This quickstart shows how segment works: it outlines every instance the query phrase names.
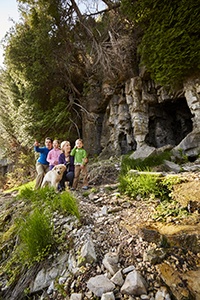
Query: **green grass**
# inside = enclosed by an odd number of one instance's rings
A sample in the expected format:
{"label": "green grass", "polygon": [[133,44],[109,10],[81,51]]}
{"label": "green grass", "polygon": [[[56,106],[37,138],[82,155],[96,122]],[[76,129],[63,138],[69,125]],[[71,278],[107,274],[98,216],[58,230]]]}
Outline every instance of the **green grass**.
{"label": "green grass", "polygon": [[160,154],[156,155],[152,155],[144,159],[134,159],[130,158],[130,155],[127,155],[123,156],[122,160],[121,165],[120,175],[124,175],[128,173],[128,171],[132,169],[142,171],[149,171],[154,167],[160,165],[165,161],[163,160],[170,160],[171,153],[169,152],[171,151],[165,151]]}
{"label": "green grass", "polygon": [[70,214],[76,216],[79,220],[80,216],[79,211],[76,199],[71,193],[66,191],[61,193],[55,192],[54,188],[46,186],[46,187],[36,190],[27,187],[23,189],[22,189],[17,198],[33,205],[33,207],[37,207],[39,206],[42,208],[47,209],[52,212],[56,210],[66,214]]}
{"label": "green grass", "polygon": [[12,193],[10,192],[16,191],[20,192],[25,189],[33,189],[35,185],[35,180],[34,180],[32,181],[31,181],[25,184],[11,188],[12,189],[8,189],[4,191],[5,195],[7,193]]}
{"label": "green grass", "polygon": [[80,219],[80,215],[77,203],[75,198],[68,192],[63,192],[60,196],[60,201],[58,207],[62,212],[67,212],[67,213],[75,216],[79,219]]}
{"label": "green grass", "polygon": [[25,220],[21,220],[19,227],[20,245],[18,251],[22,262],[27,263],[27,262],[31,264],[35,261],[39,261],[43,259],[50,251],[54,244],[53,231],[53,226],[51,222],[51,216],[45,212],[39,209],[35,209]]}
{"label": "green grass", "polygon": [[79,221],[80,215],[77,201],[72,194],[68,192],[58,193],[53,188],[47,187],[36,190],[33,189],[33,185],[27,185],[27,184],[20,187],[19,192],[14,201],[22,201],[23,205],[20,210],[20,215],[14,219],[14,223],[4,236],[4,241],[9,242],[9,235],[13,240],[17,238],[18,242],[10,251],[9,259],[5,259],[2,263],[1,269],[7,274],[9,284],[15,281],[23,265],[24,266],[28,267],[47,258],[55,249],[57,247],[63,245],[66,247],[71,247],[71,241],[66,240],[66,234],[65,230],[58,233],[54,230],[53,221],[54,211],[63,215],[74,215]]}
{"label": "green grass", "polygon": [[[163,164],[164,160],[170,160],[171,155],[170,151],[166,151],[161,153],[157,155],[152,155],[144,159],[133,159],[128,155],[123,156],[121,165],[121,169],[119,177],[119,191],[129,196],[134,198],[139,194],[142,198],[153,197],[158,197],[162,199],[170,198],[171,189],[175,179],[172,178],[168,180],[163,180],[159,175],[150,173],[153,167]],[[133,170],[139,171],[137,175],[128,171]],[[145,171],[145,174],[139,174],[140,171]]]}

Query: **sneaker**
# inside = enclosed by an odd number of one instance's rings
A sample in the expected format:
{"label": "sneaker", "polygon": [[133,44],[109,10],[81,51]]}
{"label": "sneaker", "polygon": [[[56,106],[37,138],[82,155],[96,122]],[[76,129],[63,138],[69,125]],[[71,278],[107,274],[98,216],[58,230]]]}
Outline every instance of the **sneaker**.
{"label": "sneaker", "polygon": [[88,190],[88,186],[83,186],[82,189],[84,190]]}

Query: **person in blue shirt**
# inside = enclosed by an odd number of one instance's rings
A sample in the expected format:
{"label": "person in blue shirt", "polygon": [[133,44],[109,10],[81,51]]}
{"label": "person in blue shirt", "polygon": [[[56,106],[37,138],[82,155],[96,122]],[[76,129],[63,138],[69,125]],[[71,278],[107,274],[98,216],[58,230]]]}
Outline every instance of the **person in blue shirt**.
{"label": "person in blue shirt", "polygon": [[52,149],[53,141],[51,138],[47,137],[45,140],[45,147],[39,147],[39,145],[38,141],[35,141],[34,146],[34,151],[40,153],[40,155],[36,163],[36,170],[37,174],[35,188],[36,189],[40,188],[45,174],[49,171],[49,162],[45,159],[47,159],[47,156],[50,150]]}

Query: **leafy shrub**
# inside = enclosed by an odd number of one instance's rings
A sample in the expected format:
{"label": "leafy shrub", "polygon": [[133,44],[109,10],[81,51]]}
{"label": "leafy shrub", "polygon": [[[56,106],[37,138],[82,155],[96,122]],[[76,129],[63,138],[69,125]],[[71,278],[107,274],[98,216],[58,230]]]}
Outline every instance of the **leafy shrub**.
{"label": "leafy shrub", "polygon": [[187,207],[182,207],[179,203],[173,200],[167,201],[169,200],[167,200],[160,202],[160,203],[156,208],[156,212],[153,216],[153,220],[154,219],[157,221],[166,221],[166,218],[170,217],[174,217],[178,219],[184,218],[188,216],[189,214],[189,213],[186,208]]}
{"label": "leafy shrub", "polygon": [[127,195],[133,197],[137,197],[135,196],[140,195],[141,197],[145,197],[152,196],[157,197],[165,194],[165,189],[162,188],[161,182],[158,176],[150,174],[135,175],[127,174],[126,176],[122,176],[120,177],[120,181],[119,190]]}
{"label": "leafy shrub", "polygon": [[39,209],[35,209],[32,214],[20,223],[20,227],[19,234],[21,243],[20,246],[20,256],[22,261],[31,263],[35,261],[40,261],[48,254],[54,243],[53,234],[53,227],[51,223],[51,219],[49,215],[43,212],[39,211]]}
{"label": "leafy shrub", "polygon": [[26,187],[25,188],[20,190],[20,192],[17,197],[17,199],[21,199],[27,201],[38,204],[38,202],[45,203],[51,202],[59,195],[55,192],[54,188],[51,188],[47,186],[45,187],[40,189],[34,190],[32,188]]}

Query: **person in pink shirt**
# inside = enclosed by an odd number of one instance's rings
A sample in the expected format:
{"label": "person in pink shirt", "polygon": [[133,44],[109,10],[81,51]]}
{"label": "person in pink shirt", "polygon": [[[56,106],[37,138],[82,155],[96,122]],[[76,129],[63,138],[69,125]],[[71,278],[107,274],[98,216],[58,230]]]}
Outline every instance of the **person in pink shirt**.
{"label": "person in pink shirt", "polygon": [[49,170],[53,169],[54,166],[58,164],[58,159],[61,153],[61,151],[59,147],[59,142],[58,140],[54,140],[53,143],[53,149],[49,151],[48,156],[47,154],[47,159],[46,159],[49,163]]}

